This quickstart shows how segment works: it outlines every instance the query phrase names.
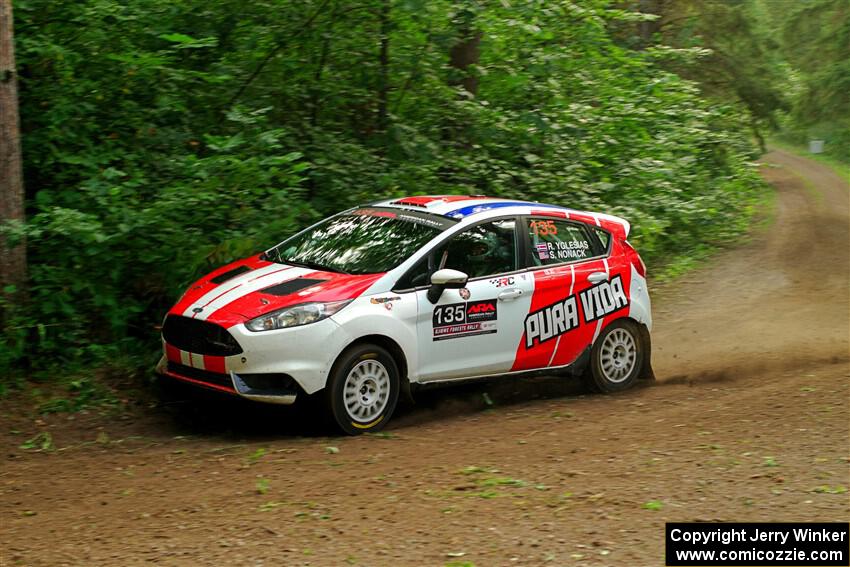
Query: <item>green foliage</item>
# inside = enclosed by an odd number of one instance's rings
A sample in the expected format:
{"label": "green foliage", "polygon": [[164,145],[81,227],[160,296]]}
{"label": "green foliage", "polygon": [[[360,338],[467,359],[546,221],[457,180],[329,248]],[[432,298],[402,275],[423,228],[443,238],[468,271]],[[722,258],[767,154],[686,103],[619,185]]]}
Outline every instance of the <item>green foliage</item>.
{"label": "green foliage", "polygon": [[785,140],[802,145],[813,139],[825,140],[825,152],[850,164],[850,99],[847,95],[850,90],[850,5],[844,0],[812,0],[804,3],[799,3],[781,17],[776,17],[774,24],[781,41],[782,53],[794,69],[789,73],[788,88],[792,94],[793,105],[782,121],[782,136]]}
{"label": "green foliage", "polygon": [[654,24],[657,39],[678,49],[671,51],[654,48],[665,67],[699,83],[702,93],[714,99],[736,103],[746,111],[748,124],[754,134],[763,143],[761,129],[766,126],[775,129],[777,113],[789,109],[789,102],[784,91],[788,69],[779,52],[775,34],[766,20],[765,13],[771,6],[764,6],[757,0],[730,2],[723,0],[680,0],[674,3],[668,3],[644,0],[637,6],[650,9],[659,16]]}
{"label": "green foliage", "polygon": [[88,377],[71,377],[66,382],[67,391],[66,395],[51,398],[39,405],[39,412],[44,413],[75,412],[92,405],[103,406],[114,406],[118,404],[112,392],[105,388],[103,384],[98,381]]}
{"label": "green foliage", "polygon": [[[640,51],[616,40],[611,30],[644,19],[604,1],[470,5],[461,10],[452,1],[389,1],[386,62],[380,56],[382,2],[377,0],[282,2],[119,0],[20,0],[15,7],[28,216],[26,225],[3,228],[10,238],[26,234],[31,266],[27,305],[5,305],[0,367],[89,364],[129,352],[144,353],[139,364],[152,365],[158,346],[157,324],[187,284],[214,267],[261,250],[320,218],[356,203],[400,194],[471,193],[539,200],[620,214],[633,222],[633,239],[650,266],[733,237],[742,227],[739,221],[760,188],[738,106],[705,101],[696,85],[659,64],[661,48]],[[481,32],[480,58],[465,71],[479,79],[476,94],[460,88],[448,56],[465,28]]]}
{"label": "green foliage", "polygon": [[46,452],[55,450],[55,447],[53,443],[52,435],[48,432],[41,432],[21,444],[19,448],[26,450],[32,450]]}

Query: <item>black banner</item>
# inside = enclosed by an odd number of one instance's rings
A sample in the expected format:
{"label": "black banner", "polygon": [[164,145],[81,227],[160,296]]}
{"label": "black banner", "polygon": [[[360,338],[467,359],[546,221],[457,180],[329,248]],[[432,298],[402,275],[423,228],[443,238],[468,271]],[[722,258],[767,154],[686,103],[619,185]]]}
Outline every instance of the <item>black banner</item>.
{"label": "black banner", "polygon": [[666,523],[666,565],[671,567],[726,566],[850,566],[850,523],[802,523]]}

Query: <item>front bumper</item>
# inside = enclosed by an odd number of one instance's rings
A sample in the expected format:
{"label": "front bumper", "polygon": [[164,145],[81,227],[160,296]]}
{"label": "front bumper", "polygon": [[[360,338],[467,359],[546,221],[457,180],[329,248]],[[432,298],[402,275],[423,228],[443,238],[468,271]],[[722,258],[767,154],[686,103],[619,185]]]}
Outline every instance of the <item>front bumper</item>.
{"label": "front bumper", "polygon": [[171,362],[163,355],[156,367],[156,373],[184,382],[248,399],[254,401],[284,405],[293,404],[296,400],[299,390],[294,380],[286,375],[240,375],[230,370],[228,375],[194,368]]}
{"label": "front bumper", "polygon": [[329,318],[309,325],[263,332],[248,331],[242,323],[226,329],[241,349],[239,354],[228,356],[214,356],[185,352],[163,341],[165,355],[156,369],[160,374],[186,382],[254,400],[275,403],[293,403],[298,393],[311,394],[325,387],[332,362],[347,343],[348,336],[333,319]]}

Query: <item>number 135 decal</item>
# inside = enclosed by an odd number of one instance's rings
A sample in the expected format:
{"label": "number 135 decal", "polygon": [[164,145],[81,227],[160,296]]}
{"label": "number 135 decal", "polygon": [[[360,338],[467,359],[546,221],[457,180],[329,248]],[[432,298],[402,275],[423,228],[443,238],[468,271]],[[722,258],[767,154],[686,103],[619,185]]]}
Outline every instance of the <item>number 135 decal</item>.
{"label": "number 135 decal", "polygon": [[542,220],[536,221],[532,220],[530,223],[531,228],[535,235],[542,236],[557,235],[558,231],[557,227],[554,223],[554,221],[548,220],[549,221]]}
{"label": "number 135 decal", "polygon": [[433,318],[433,324],[435,327],[445,325],[463,323],[466,321],[466,304],[453,304],[435,307]]}

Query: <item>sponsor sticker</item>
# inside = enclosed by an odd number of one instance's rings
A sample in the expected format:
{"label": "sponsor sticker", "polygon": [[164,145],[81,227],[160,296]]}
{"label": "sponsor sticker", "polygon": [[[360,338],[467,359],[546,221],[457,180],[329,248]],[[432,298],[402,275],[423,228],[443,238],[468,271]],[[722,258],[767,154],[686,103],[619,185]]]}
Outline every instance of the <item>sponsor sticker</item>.
{"label": "sponsor sticker", "polygon": [[528,349],[564,334],[580,326],[579,313],[579,304],[581,307],[583,323],[589,323],[611,314],[629,305],[620,276],[616,276],[609,281],[601,282],[578,293],[568,296],[527,315],[525,322],[525,347]]}
{"label": "sponsor sticker", "polygon": [[371,298],[370,301],[373,304],[383,304],[402,299],[398,296],[392,296],[388,297],[379,297]]}
{"label": "sponsor sticker", "polygon": [[394,306],[393,302],[402,299],[397,296],[391,296],[389,297],[379,297],[371,298],[370,301],[373,304],[379,304],[383,305],[386,310],[391,311]]}
{"label": "sponsor sticker", "polygon": [[624,291],[622,281],[620,276],[616,276],[609,281],[604,281],[591,287],[586,289],[579,293],[585,322],[588,323],[597,320],[629,305],[628,299]]}
{"label": "sponsor sticker", "polygon": [[508,276],[506,277],[502,277],[490,279],[489,283],[493,285],[497,288],[507,287],[510,286],[515,285],[515,276]]}
{"label": "sponsor sticker", "polygon": [[369,216],[391,218],[396,218],[397,214],[393,212],[389,211],[385,211],[369,209],[359,209],[352,212],[353,215],[364,216]]}
{"label": "sponsor sticker", "polygon": [[429,226],[436,228],[442,228],[443,225],[439,222],[431,219],[409,215],[399,214],[398,217],[399,219],[418,224]]}
{"label": "sponsor sticker", "polygon": [[495,299],[488,300],[475,301],[442,305],[438,306],[434,309],[432,320],[433,332],[433,341],[495,333],[497,332],[497,303]]}

